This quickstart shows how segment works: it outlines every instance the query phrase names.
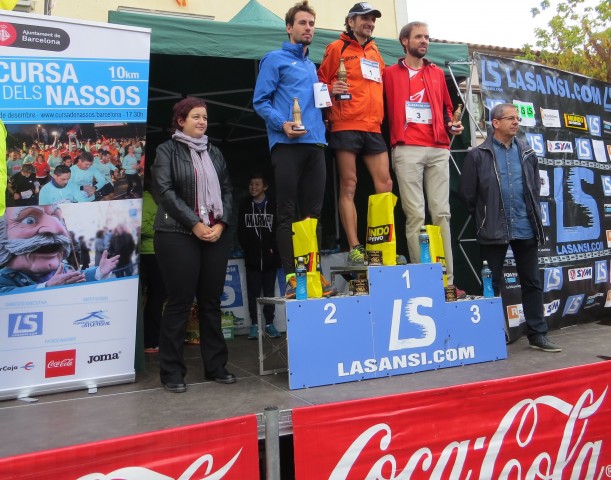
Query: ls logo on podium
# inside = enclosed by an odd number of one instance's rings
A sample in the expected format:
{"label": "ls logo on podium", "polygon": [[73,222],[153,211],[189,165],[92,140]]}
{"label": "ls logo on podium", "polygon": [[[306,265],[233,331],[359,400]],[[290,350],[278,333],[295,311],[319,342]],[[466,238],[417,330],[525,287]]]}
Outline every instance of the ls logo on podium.
{"label": "ls logo on podium", "polygon": [[427,347],[434,343],[436,336],[436,325],[434,319],[427,315],[423,315],[418,312],[418,306],[433,308],[433,300],[428,297],[417,297],[406,301],[405,310],[405,317],[407,322],[421,329],[422,335],[417,338],[400,338],[399,332],[400,330],[402,300],[394,300],[389,348],[389,351],[393,351],[411,348]]}

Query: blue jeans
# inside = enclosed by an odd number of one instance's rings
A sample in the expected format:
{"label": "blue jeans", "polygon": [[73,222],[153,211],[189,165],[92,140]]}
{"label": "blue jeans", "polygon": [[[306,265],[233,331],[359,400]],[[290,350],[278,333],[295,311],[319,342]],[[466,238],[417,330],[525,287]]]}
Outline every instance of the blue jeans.
{"label": "blue jeans", "polygon": [[[543,293],[538,263],[538,247],[536,238],[524,240],[512,240],[510,243],[514,256],[521,287],[523,311],[527,326],[526,333],[529,339],[539,335],[547,335],[548,328],[547,323],[543,315]],[[498,297],[503,280],[503,266],[508,246],[507,244],[480,244],[480,252],[483,260],[487,260],[493,276],[493,284],[494,292]]]}

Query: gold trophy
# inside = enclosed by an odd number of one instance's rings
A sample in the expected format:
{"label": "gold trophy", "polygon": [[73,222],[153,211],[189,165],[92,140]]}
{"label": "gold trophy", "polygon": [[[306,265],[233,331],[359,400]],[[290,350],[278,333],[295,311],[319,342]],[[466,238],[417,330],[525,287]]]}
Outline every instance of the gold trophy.
{"label": "gold trophy", "polygon": [[294,96],[293,105],[293,121],[297,124],[292,126],[292,130],[297,131],[303,131],[305,130],[305,126],[303,126],[302,122],[301,109],[298,102],[298,98]]}
{"label": "gold trophy", "polygon": [[[347,83],[347,72],[343,58],[340,58],[340,62],[337,75],[337,80],[342,82]],[[352,96],[350,93],[341,93],[335,95],[335,99],[343,101],[344,100],[351,100]]]}
{"label": "gold trophy", "polygon": [[[460,121],[461,119],[462,113],[462,109],[463,105],[459,103],[456,109],[453,114],[453,122],[455,123]],[[452,126],[451,129],[454,130],[456,129],[455,126]]]}

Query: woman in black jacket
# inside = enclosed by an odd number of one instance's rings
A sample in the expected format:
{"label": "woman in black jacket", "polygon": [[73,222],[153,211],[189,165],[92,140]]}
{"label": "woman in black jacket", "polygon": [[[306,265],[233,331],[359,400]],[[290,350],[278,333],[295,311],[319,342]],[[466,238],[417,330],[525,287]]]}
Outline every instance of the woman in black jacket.
{"label": "woman in black jacket", "polygon": [[206,378],[227,384],[236,382],[235,376],[227,371],[228,351],[222,331],[220,301],[223,290],[230,244],[227,226],[231,216],[232,188],[224,159],[218,148],[210,145],[205,134],[208,124],[206,103],[200,98],[187,97],[173,107],[173,126],[176,130],[171,140],[165,142],[158,147],[155,161],[152,167],[153,189],[158,205],[154,226],[154,247],[168,296],[162,320],[159,347],[160,375],[162,383],[167,390],[177,393],[186,391],[185,377],[186,371],[183,353],[187,322],[193,299],[197,298],[199,314],[200,344]]}

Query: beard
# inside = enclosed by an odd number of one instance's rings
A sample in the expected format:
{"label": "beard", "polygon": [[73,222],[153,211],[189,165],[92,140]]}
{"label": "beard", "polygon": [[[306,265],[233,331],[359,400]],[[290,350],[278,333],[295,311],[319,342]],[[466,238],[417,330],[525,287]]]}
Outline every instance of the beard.
{"label": "beard", "polygon": [[407,48],[407,52],[412,56],[421,59],[425,57],[428,49],[425,49],[424,53],[420,53],[419,47],[416,48],[408,46]]}

